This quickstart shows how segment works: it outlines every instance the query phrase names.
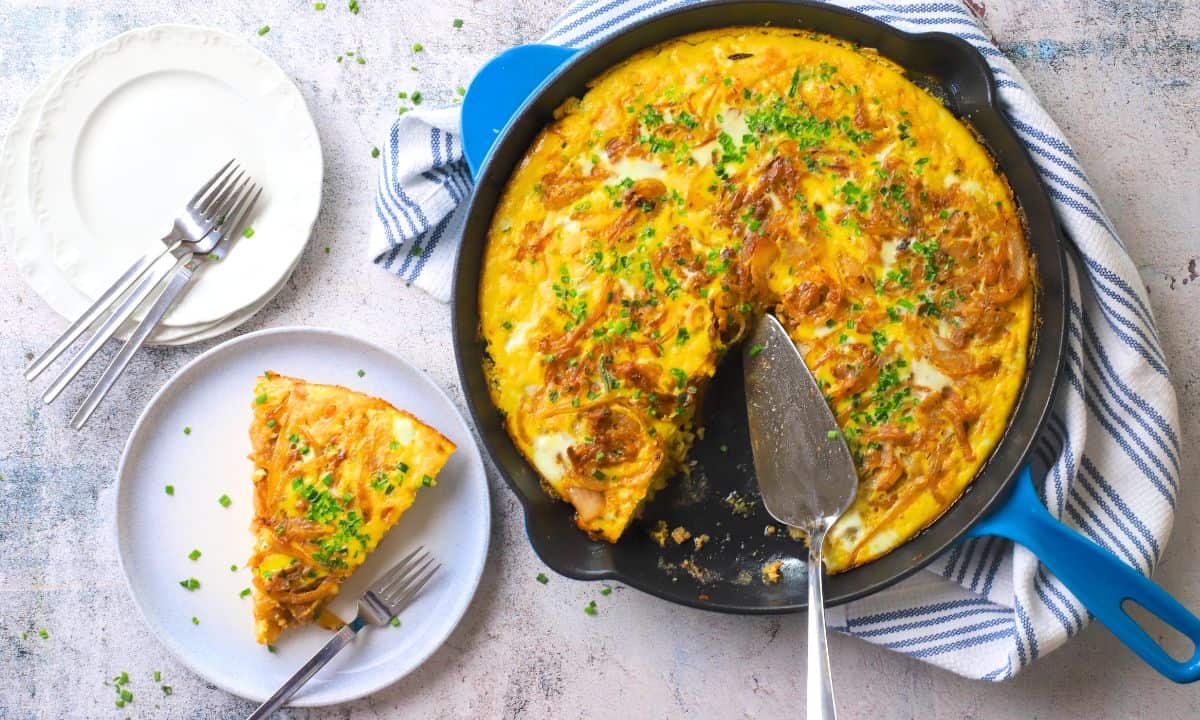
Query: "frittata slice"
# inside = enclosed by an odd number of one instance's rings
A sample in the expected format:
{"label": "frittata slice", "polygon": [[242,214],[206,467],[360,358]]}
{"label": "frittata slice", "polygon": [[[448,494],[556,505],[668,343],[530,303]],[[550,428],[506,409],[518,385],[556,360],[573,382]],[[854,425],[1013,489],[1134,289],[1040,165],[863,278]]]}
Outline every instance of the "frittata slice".
{"label": "frittata slice", "polygon": [[436,478],[456,445],[411,415],[380,399],[339,386],[309,383],[304,380],[268,372],[256,379],[251,428],[255,515],[251,528],[255,536],[254,552],[248,563],[252,571],[256,641],[271,644],[285,627],[317,621],[322,609],[337,595],[341,583],[355,571],[413,502],[418,489],[436,485]]}

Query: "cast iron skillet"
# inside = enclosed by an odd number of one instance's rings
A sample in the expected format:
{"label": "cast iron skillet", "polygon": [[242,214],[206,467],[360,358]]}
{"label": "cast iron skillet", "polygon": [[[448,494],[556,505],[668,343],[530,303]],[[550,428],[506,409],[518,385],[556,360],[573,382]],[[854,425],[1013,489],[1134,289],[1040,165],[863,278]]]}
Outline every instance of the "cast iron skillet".
{"label": "cast iron skillet", "polygon": [[[641,22],[581,53],[551,46],[525,46],[508,51],[486,66],[473,83],[463,103],[463,148],[476,179],[455,279],[453,329],[459,371],[467,402],[489,455],[524,506],[529,539],[544,563],[573,579],[614,579],[675,603],[733,613],[777,613],[804,609],[806,590],[799,546],[783,533],[763,534],[772,523],[758,500],[747,435],[739,352],[732,352],[710,386],[698,421],[708,430],[691,455],[697,464],[689,477],[677,477],[647,505],[643,518],[615,545],[591,541],[572,523],[572,508],[542,493],[537,475],[515,449],[488,394],[482,369],[483,347],[479,334],[478,283],[487,230],[504,184],[536,135],[552,118],[552,111],[569,97],[583,94],[590,79],[641,49],[689,32],[735,25],[771,25],[819,31],[874,48],[900,66],[975,129],[1010,182],[1024,217],[1037,270],[1036,299],[1037,324],[1022,392],[1003,438],[964,496],[924,532],[882,558],[826,580],[826,603],[838,604],[875,592],[915,572],[963,536],[998,535],[1025,546],[1104,624],[1145,661],[1176,683],[1200,680],[1200,620],[1158,586],[1109,552],[1052,518],[1033,489],[1026,458],[1047,417],[1062,361],[1065,338],[1064,299],[1067,291],[1062,242],[1052,206],[1026,152],[996,105],[992,75],[984,59],[967,43],[946,33],[906,34],[857,13],[808,2],[731,2],[727,0],[670,11]],[[1191,639],[1196,647],[1190,660],[1175,660],[1127,613],[1126,601],[1136,603]],[[646,529],[659,521],[713,536],[703,549],[669,543],[665,550],[651,542]],[[772,586],[758,580],[763,562],[785,559],[784,581]],[[743,500],[740,514],[727,502],[731,492]]]}
{"label": "cast iron skillet", "polygon": [[[827,604],[838,604],[875,592],[917,571],[950,546],[996,502],[1023,463],[1047,415],[1062,358],[1065,279],[1059,230],[1050,202],[1026,152],[996,106],[991,71],[982,57],[966,42],[945,33],[909,35],[859,14],[826,5],[788,2],[720,2],[693,6],[654,16],[580,53],[542,45],[516,48],[495,59],[477,76],[464,102],[464,147],[476,177],[454,285],[453,330],[459,372],[469,407],[488,453],[524,507],[529,540],[542,560],[556,572],[578,579],[619,581],[672,602],[706,609],[739,613],[775,613],[801,610],[807,605],[802,546],[781,530],[768,536],[764,528],[775,525],[758,500],[747,430],[739,352],[730,352],[707,391],[698,420],[707,430],[690,455],[697,462],[689,477],[677,476],[649,504],[616,545],[591,540],[574,526],[572,506],[547,497],[536,474],[511,441],[490,398],[482,369],[484,347],[479,333],[478,284],[487,231],[503,187],[535,137],[562,102],[585,91],[587,82],[637,51],[686,33],[735,25],[770,25],[819,31],[873,48],[901,66],[978,132],[1012,186],[1025,219],[1038,273],[1036,304],[1038,318],[1025,384],[1005,435],[964,496],[924,532],[882,558],[825,580]],[[699,552],[691,542],[660,548],[647,533],[659,520],[712,536]],[[771,586],[760,581],[761,566],[772,558],[785,560],[783,581]],[[729,502],[731,493],[749,503]]]}

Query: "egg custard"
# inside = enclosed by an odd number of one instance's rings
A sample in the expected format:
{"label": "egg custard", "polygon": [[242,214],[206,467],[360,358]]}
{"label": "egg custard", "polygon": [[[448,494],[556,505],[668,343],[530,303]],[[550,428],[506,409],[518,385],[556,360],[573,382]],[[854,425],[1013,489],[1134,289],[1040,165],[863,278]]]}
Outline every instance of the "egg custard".
{"label": "egg custard", "polygon": [[456,446],[435,430],[384,401],[339,386],[315,384],[269,372],[256,380],[251,430],[255,515],[251,529],[255,536],[254,553],[248,564],[253,574],[253,604],[256,640],[269,645],[285,627],[313,622],[341,624],[323,608],[337,595],[341,583],[355,571],[412,503],[419,488],[430,486]]}
{"label": "egg custard", "polygon": [[574,505],[578,526],[594,537],[616,542],[647,498],[679,470],[694,439],[697,404],[721,357],[741,340],[758,314],[771,311],[781,320],[824,389],[860,472],[857,500],[827,537],[826,564],[835,573],[886,554],[935,520],[961,495],[1001,437],[1022,385],[1033,316],[1032,260],[1011,189],[973,133],[891,61],[827,36],[779,28],[734,28],[687,35],[639,53],[594,80],[583,97],[566,101],[532,145],[507,184],[489,229],[480,289],[480,314],[490,392],[516,445],[540,475],[548,492]]}

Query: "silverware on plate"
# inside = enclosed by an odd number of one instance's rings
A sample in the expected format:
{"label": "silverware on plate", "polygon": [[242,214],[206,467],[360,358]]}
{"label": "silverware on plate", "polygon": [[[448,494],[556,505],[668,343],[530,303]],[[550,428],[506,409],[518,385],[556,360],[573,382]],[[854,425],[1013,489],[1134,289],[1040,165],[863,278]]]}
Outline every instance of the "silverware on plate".
{"label": "silverware on plate", "polygon": [[782,325],[771,315],[762,316],[743,353],[748,420],[754,466],[765,509],[778,521],[801,530],[807,536],[808,612],[807,681],[807,719],[812,720],[835,720],[836,714],[826,639],[822,577],[822,546],[827,532],[847,509],[857,493],[857,472],[834,416],[819,387]]}
{"label": "silverware on plate", "polygon": [[[172,228],[161,240],[162,248],[151,251],[134,262],[24,373],[27,380],[35,379],[87,330],[107,315],[83,346],[43,394],[43,401],[48,404],[54,401],[80,370],[154,292],[165,278],[169,278],[142,319],[72,418],[71,425],[77,430],[82,427],[125,369],[134,353],[140,348],[187,286],[197,271],[205,262],[222,258],[228,249],[225,240],[238,232],[261,194],[261,188],[231,159],[197,191],[174,221]],[[168,252],[175,258],[175,263],[165,275],[150,270]]]}
{"label": "silverware on plate", "polygon": [[379,578],[359,600],[357,617],[335,633],[333,637],[274,694],[249,716],[247,720],[262,720],[278,709],[341,650],[352,642],[359,631],[369,624],[379,626],[387,625],[412,601],[442,565],[420,545]]}

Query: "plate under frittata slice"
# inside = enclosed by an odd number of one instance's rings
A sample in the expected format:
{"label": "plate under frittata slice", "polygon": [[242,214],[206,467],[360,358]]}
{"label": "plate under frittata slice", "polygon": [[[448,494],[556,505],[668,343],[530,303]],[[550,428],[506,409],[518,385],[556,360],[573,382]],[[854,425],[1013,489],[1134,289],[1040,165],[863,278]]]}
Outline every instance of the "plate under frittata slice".
{"label": "plate under frittata slice", "polygon": [[254,417],[251,428],[255,515],[251,528],[256,540],[249,563],[252,573],[256,641],[271,644],[284,628],[323,620],[320,613],[338,593],[341,583],[357,569],[412,503],[419,488],[434,486],[438,474],[456,445],[412,415],[376,398],[337,385],[324,385],[268,372],[256,380],[253,403]]}

